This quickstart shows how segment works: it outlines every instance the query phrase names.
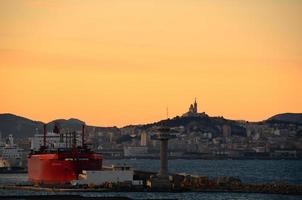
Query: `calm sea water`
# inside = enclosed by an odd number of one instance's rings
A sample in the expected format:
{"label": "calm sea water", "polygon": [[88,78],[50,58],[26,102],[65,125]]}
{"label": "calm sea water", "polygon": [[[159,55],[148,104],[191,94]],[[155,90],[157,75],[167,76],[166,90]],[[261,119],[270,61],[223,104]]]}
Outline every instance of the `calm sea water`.
{"label": "calm sea water", "polygon": [[[169,171],[174,172],[182,172],[199,175],[203,175],[211,177],[224,176],[231,176],[240,178],[244,183],[260,183],[283,182],[293,183],[298,184],[302,184],[302,160],[184,160],[180,159],[178,160],[169,160]],[[128,164],[136,169],[139,169],[149,171],[158,171],[159,167],[159,160],[142,160],[138,159],[136,160],[110,160],[104,161],[104,165],[115,164]]]}
{"label": "calm sea water", "polygon": [[[219,176],[232,176],[240,178],[244,183],[260,183],[283,182],[302,184],[302,161],[286,160],[169,160],[169,170],[172,172],[184,172],[192,174],[205,175],[212,177]],[[266,200],[289,199],[295,200],[302,199],[301,196],[284,195],[262,194],[232,193],[144,193],[140,192],[134,193],[128,193],[83,193],[84,196],[120,196],[129,197],[135,199],[193,199],[226,200],[230,199],[243,200],[262,199]],[[104,161],[104,165],[117,164],[127,164],[132,166],[137,169],[152,171],[157,171],[159,167],[159,160],[153,160],[139,159],[137,160],[108,160]],[[0,183],[14,183],[28,180],[26,174],[0,174]],[[0,190],[0,195],[4,195],[49,194],[53,194],[53,193],[22,191],[14,191]],[[77,194],[75,193],[64,193],[67,194]]]}

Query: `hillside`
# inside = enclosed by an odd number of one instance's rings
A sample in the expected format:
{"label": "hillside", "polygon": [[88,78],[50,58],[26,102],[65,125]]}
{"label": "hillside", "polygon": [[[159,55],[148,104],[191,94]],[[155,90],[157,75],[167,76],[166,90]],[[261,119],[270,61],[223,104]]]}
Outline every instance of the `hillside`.
{"label": "hillside", "polygon": [[283,114],[278,114],[273,116],[266,120],[268,122],[275,122],[273,123],[280,122],[287,123],[302,124],[302,113],[281,113]]}
{"label": "hillside", "polygon": [[[44,123],[39,121],[36,121],[12,114],[6,113],[4,114],[0,114],[0,131],[3,137],[8,136],[6,135],[12,134],[17,138],[26,138],[31,137],[38,132],[38,133],[42,134],[43,132],[43,127]],[[75,130],[80,131],[82,126],[82,125],[86,123],[78,119],[72,118],[68,119],[57,119],[47,123],[47,129],[48,131],[52,131],[54,127],[55,124],[59,124],[57,125],[62,129],[68,128],[70,130]],[[103,127],[91,126],[87,126],[88,130],[93,130],[97,132],[105,132],[107,131],[116,132],[118,131],[116,127]]]}
{"label": "hillside", "polygon": [[52,121],[47,124],[47,129],[50,130],[48,131],[53,130],[54,125],[57,124],[58,124],[60,128],[65,129],[63,128],[68,128],[72,130],[80,130],[83,124],[85,124],[86,123],[82,121],[74,118],[71,118],[67,120],[65,119],[57,119]]}
{"label": "hillside", "polygon": [[[237,121],[226,119],[222,117],[211,117],[207,116],[189,117],[180,117],[178,116],[171,119],[163,120],[157,122],[141,125],[130,125],[122,128],[135,127],[141,129],[148,129],[155,125],[156,126],[162,125],[172,127],[184,127],[186,130],[186,132],[196,131],[201,132],[209,132],[213,133],[213,136],[218,136],[222,134],[222,126],[227,125],[231,127],[232,133],[234,135],[238,135],[245,136],[246,132],[245,130]],[[4,114],[0,114],[0,131],[3,137],[7,136],[8,134],[12,134],[18,138],[25,138],[33,136],[36,132],[43,133],[43,122],[36,121],[12,114],[6,113]],[[287,123],[302,124],[302,113],[284,113],[273,116],[263,122],[270,123]],[[80,130],[82,125],[84,122],[80,120],[73,118],[68,119],[57,119],[47,123],[47,128],[49,131],[53,129],[54,124],[59,124],[60,128],[67,128],[71,130]],[[120,132],[120,129],[116,127],[104,127],[88,126],[88,128],[94,132],[104,132],[108,131],[113,132]]]}
{"label": "hillside", "polygon": [[232,133],[232,134],[237,135],[245,136],[246,132],[245,128],[241,127],[236,121],[226,119],[222,117],[196,116],[198,117],[177,117],[170,119],[164,120],[150,124],[144,125],[141,127],[146,129],[151,127],[155,125],[158,126],[162,125],[170,127],[177,127],[182,126],[189,132],[193,131],[210,132],[214,135],[212,136],[218,136],[222,134],[222,128],[220,128],[224,125],[227,125],[231,127]]}
{"label": "hillside", "polygon": [[42,131],[43,123],[39,121],[35,121],[19,116],[7,113],[4,114],[0,114],[0,130],[2,134],[2,137],[9,135],[7,134],[12,134],[17,137],[24,138],[25,138],[32,136],[35,132],[37,127],[40,131],[41,129]]}
{"label": "hillside", "polygon": [[[13,134],[15,137],[19,138],[23,138],[32,137],[35,133],[40,132],[38,133],[43,133],[43,126],[44,122],[36,121],[12,114],[6,113],[4,114],[0,114],[0,130],[2,134],[3,138],[9,134]],[[60,119],[54,120],[48,123],[47,122],[47,127],[48,131],[51,131],[56,123],[59,124],[60,128],[69,128],[72,130],[80,130],[82,125],[84,122],[77,119],[72,118],[67,120],[65,119]]]}

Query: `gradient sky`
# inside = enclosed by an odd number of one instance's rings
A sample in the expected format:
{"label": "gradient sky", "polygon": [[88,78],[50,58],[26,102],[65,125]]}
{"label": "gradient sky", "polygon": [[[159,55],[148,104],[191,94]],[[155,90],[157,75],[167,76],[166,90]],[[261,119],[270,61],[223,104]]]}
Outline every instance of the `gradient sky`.
{"label": "gradient sky", "polygon": [[104,126],[135,124],[151,122],[165,118],[167,105],[170,117],[183,114],[196,97],[199,104],[199,111],[204,111],[211,116],[222,116],[233,119],[244,119],[252,121],[261,120],[278,113],[287,112],[302,112],[302,1],[296,0],[144,0],[0,0],[0,113],[11,113],[46,122],[58,118],[79,118],[89,124]]}

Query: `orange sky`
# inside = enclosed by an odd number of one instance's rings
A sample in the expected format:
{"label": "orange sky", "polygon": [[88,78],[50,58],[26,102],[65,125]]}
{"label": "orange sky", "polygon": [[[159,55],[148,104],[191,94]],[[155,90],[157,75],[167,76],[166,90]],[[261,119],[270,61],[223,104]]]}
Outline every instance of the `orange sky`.
{"label": "orange sky", "polygon": [[168,105],[170,117],[183,114],[196,96],[201,110],[212,116],[222,116],[234,119],[261,120],[277,113],[288,112],[302,112],[302,0],[255,0],[245,1],[235,0],[231,1],[223,0],[113,0],[107,1],[93,0],[4,0],[0,2],[0,113],[11,113],[46,122],[56,118],[79,118],[90,124],[103,126],[135,124],[151,122],[165,118]]}

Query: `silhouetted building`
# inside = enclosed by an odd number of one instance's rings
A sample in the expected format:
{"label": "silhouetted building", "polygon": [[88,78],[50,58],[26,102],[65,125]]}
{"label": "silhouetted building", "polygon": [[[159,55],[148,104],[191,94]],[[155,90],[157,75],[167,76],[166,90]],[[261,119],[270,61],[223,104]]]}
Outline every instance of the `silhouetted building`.
{"label": "silhouetted building", "polygon": [[205,116],[207,115],[203,112],[204,113],[198,113],[198,105],[196,99],[196,97],[194,103],[189,106],[189,108],[188,112],[185,113],[181,116],[186,117],[194,117],[201,116]]}

